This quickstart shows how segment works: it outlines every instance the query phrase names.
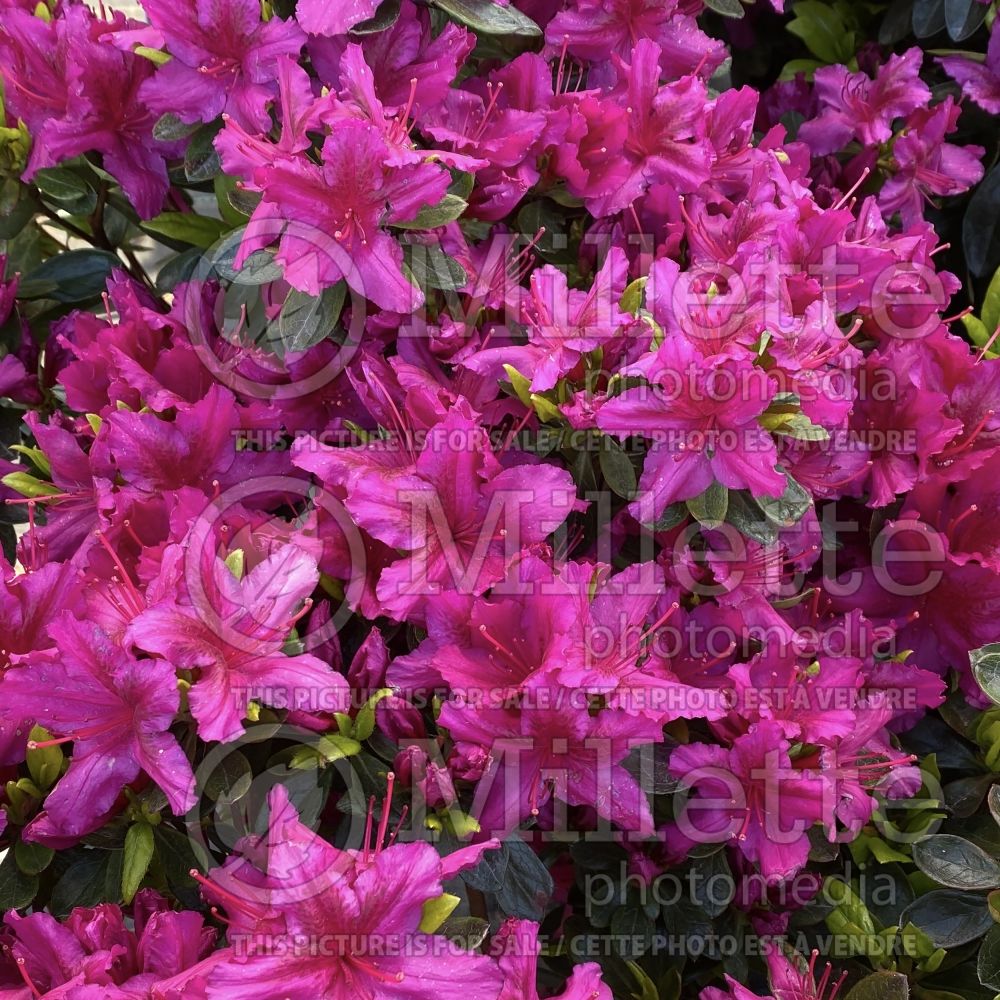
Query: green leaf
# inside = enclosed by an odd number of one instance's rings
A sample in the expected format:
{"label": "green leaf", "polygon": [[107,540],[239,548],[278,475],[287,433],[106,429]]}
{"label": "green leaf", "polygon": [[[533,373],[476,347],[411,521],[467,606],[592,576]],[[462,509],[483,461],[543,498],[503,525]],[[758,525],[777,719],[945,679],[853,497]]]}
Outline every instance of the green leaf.
{"label": "green leaf", "polygon": [[668,531],[680,524],[687,518],[689,512],[687,505],[683,502],[669,504],[655,521],[648,525],[649,529],[655,532]]}
{"label": "green leaf", "polygon": [[1000,642],[992,643],[971,651],[969,655],[974,677],[983,692],[996,704],[1000,705]]}
{"label": "green leaf", "polygon": [[205,249],[211,247],[227,229],[226,224],[220,220],[192,213],[174,212],[164,212],[152,219],[144,221],[140,224],[143,230],[156,236],[161,236]]}
{"label": "green leaf", "polygon": [[914,34],[919,38],[928,38],[945,29],[946,23],[944,4],[944,0],[917,0],[914,4],[912,23]]}
{"label": "green leaf", "polygon": [[936,948],[953,948],[973,941],[985,934],[994,923],[984,899],[978,896],[948,889],[934,890],[919,897],[906,909],[900,919],[901,925],[911,922],[928,934]]}
{"label": "green leaf", "polygon": [[977,961],[977,973],[980,983],[995,991],[1000,991],[1000,926],[994,926],[985,937],[979,951]]}
{"label": "green leaf", "polygon": [[995,822],[1000,826],[1000,786],[994,784],[987,795],[987,803],[991,814]]}
{"label": "green leaf", "polygon": [[312,296],[294,289],[290,290],[286,297],[276,322],[268,328],[277,332],[278,344],[272,343],[268,345],[281,355],[304,351],[325,339],[334,331],[346,297],[346,283],[341,281],[324,289],[319,296]]}
{"label": "green leaf", "polygon": [[912,28],[912,16],[913,0],[893,0],[885,14],[879,27],[878,36],[878,43],[887,47],[892,47],[902,41],[910,35]]}
{"label": "green leaf", "polygon": [[369,739],[374,731],[376,715],[376,707],[379,702],[393,693],[393,688],[383,688],[375,692],[360,709],[354,721],[353,736],[355,740],[362,741]]}
{"label": "green leaf", "polygon": [[1000,865],[984,851],[972,843],[954,835],[940,834],[925,839],[913,845],[912,854],[914,863],[927,875],[944,887],[968,890],[986,890],[1000,887]]}
{"label": "green leaf", "polygon": [[153,827],[143,822],[131,824],[126,835],[124,849],[124,861],[122,875],[122,897],[125,903],[130,903],[141,884],[147,872],[154,853],[154,842]]}
{"label": "green leaf", "polygon": [[816,57],[830,64],[848,62],[854,55],[854,34],[848,31],[838,11],[819,0],[799,0],[793,7],[794,19],[786,25],[787,30],[801,39]]}
{"label": "green leaf", "polygon": [[656,986],[643,969],[635,961],[627,961],[626,964],[634,979],[639,989],[639,992],[631,992],[631,996],[636,1000],[660,1000],[660,993]]}
{"label": "green leaf", "polygon": [[460,897],[447,893],[443,893],[439,896],[424,901],[422,908],[422,915],[419,927],[420,931],[427,934],[435,933],[461,902]]}
{"label": "green leaf", "polygon": [[763,544],[771,544],[778,538],[779,527],[766,517],[762,509],[748,492],[730,490],[728,496],[728,506],[725,520],[746,537]]}
{"label": "green leaf", "polygon": [[963,221],[963,248],[968,266],[974,275],[981,276],[993,272],[1000,264],[1000,166],[994,166],[975,190],[969,202]]}
{"label": "green leaf", "polygon": [[756,498],[756,503],[760,506],[766,517],[781,527],[790,527],[797,523],[812,506],[812,499],[808,492],[791,477],[786,474],[787,486],[781,497],[775,498],[764,496]]}
{"label": "green leaf", "polygon": [[[54,916],[63,916],[77,906],[89,907],[108,900],[107,877],[110,867],[121,857],[122,851],[87,849],[79,852],[53,888],[48,906]],[[117,896],[117,885],[113,893]]]}
{"label": "green leaf", "polygon": [[437,933],[460,946],[463,950],[474,951],[478,949],[485,939],[489,929],[488,921],[475,917],[450,917],[438,929]]}
{"label": "green leaf", "polygon": [[230,229],[244,226],[249,213],[245,213],[234,205],[232,196],[238,192],[238,179],[226,174],[219,174],[212,181],[220,216]]}
{"label": "green leaf", "polygon": [[988,343],[991,331],[987,327],[983,321],[971,314],[966,314],[960,318],[973,344],[982,349]]}
{"label": "green leaf", "polygon": [[486,851],[477,865],[461,874],[462,879],[469,885],[481,891],[495,895],[498,906],[506,915],[538,921],[545,912],[554,889],[553,879],[545,865],[533,850],[519,836],[502,843],[499,849]]}
{"label": "green leaf", "polygon": [[460,263],[435,246],[412,245],[404,249],[405,258],[412,274],[419,287],[449,291],[455,291],[465,286],[470,279]]}
{"label": "green leaf", "polygon": [[711,529],[717,528],[725,521],[728,508],[728,489],[716,481],[701,494],[686,501],[687,509],[696,520],[704,527]]}
{"label": "green leaf", "polygon": [[705,0],[705,6],[723,16],[733,18],[744,18],[745,12],[742,3],[738,0]]}
{"label": "green leaf", "polygon": [[456,220],[462,215],[468,206],[467,200],[457,195],[448,193],[437,205],[423,207],[414,219],[391,223],[396,228],[415,230],[427,230],[439,227]]}
{"label": "green leaf", "polygon": [[175,142],[183,139],[194,133],[200,127],[200,123],[186,124],[178,116],[168,111],[158,119],[153,128],[153,137],[164,142]]}
{"label": "green leaf", "polygon": [[[26,761],[30,775],[40,790],[46,791],[54,785],[61,773],[64,760],[64,754],[60,745],[40,747],[33,747],[29,745],[26,754]],[[51,733],[36,724],[30,731],[28,740],[40,743],[51,739]]]}
{"label": "green leaf", "polygon": [[957,42],[962,41],[974,34],[985,19],[990,6],[977,0],[945,0],[944,7],[945,20],[948,33],[952,40]]}
{"label": "green leaf", "polygon": [[617,495],[625,499],[630,499],[634,496],[637,485],[637,479],[635,469],[628,455],[613,438],[605,435],[601,438],[599,461],[602,475],[610,489]]}
{"label": "green leaf", "polygon": [[637,954],[641,956],[652,942],[655,932],[655,923],[642,907],[629,905],[617,909],[612,917],[610,927],[611,935],[615,940],[615,948],[623,957]]}
{"label": "green leaf", "polygon": [[0,864],[0,910],[13,910],[22,909],[28,906],[33,902],[38,890],[38,874],[27,874],[23,872],[16,862],[14,852],[8,852]]}
{"label": "green leaf", "polygon": [[37,171],[33,181],[42,193],[72,215],[88,215],[95,210],[97,202],[97,193],[90,184],[68,167],[54,167]]}
{"label": "green leaf", "polygon": [[542,31],[536,23],[513,6],[502,6],[489,0],[432,0],[433,5],[476,32],[489,35],[516,36],[535,38],[542,36]]}
{"label": "green leaf", "polygon": [[173,291],[179,284],[190,279],[203,258],[203,253],[198,247],[192,247],[167,260],[160,268],[156,276],[155,282],[156,290],[161,294]]}
{"label": "green leaf", "polygon": [[342,736],[336,733],[327,733],[316,743],[316,750],[326,762],[330,763],[359,754],[363,749],[360,743],[355,739]]}
{"label": "green leaf", "polygon": [[172,57],[169,53],[159,49],[143,45],[137,45],[133,50],[135,54],[147,59],[158,66],[163,65],[170,61]]}
{"label": "green leaf", "polygon": [[19,840],[14,846],[14,854],[17,865],[23,873],[30,876],[39,874],[46,869],[55,856],[54,850],[41,844],[27,842]]}
{"label": "green leaf", "polygon": [[909,981],[905,974],[885,970],[881,970],[863,978],[855,984],[847,994],[844,1000],[908,1000],[909,992]]}
{"label": "green leaf", "polygon": [[644,276],[632,281],[625,289],[621,297],[620,304],[621,310],[634,316],[638,315],[643,303],[645,288],[649,278]]}
{"label": "green leaf", "polygon": [[363,35],[372,34],[386,30],[397,21],[401,11],[401,0],[383,0],[372,16],[366,20],[359,23],[349,30],[351,35]]}
{"label": "green leaf", "polygon": [[229,803],[235,802],[243,797],[250,789],[253,779],[252,767],[246,756],[241,751],[235,751],[226,755],[212,770],[205,782],[202,791],[206,798],[214,802],[224,798]]}
{"label": "green leaf", "polygon": [[156,857],[162,868],[169,889],[185,907],[196,908],[200,903],[200,893],[197,882],[189,875],[192,869],[198,867],[199,862],[195,855],[191,842],[188,837],[165,824],[161,823],[153,829]]}
{"label": "green leaf", "polygon": [[211,180],[221,171],[221,162],[213,144],[214,138],[220,128],[220,124],[212,123],[200,127],[193,133],[185,154],[184,163],[185,176],[192,183],[200,183]]}
{"label": "green leaf", "polygon": [[25,299],[49,298],[64,304],[73,304],[99,298],[113,269],[123,266],[118,257],[104,250],[90,249],[79,249],[61,252],[45,261],[26,276],[19,285],[18,297]]}
{"label": "green leaf", "polygon": [[980,313],[981,320],[989,334],[993,333],[1000,324],[1000,268],[994,274],[984,296]]}
{"label": "green leaf", "polygon": [[0,478],[0,483],[28,498],[37,498],[55,495],[60,492],[55,486],[25,472],[13,472]]}

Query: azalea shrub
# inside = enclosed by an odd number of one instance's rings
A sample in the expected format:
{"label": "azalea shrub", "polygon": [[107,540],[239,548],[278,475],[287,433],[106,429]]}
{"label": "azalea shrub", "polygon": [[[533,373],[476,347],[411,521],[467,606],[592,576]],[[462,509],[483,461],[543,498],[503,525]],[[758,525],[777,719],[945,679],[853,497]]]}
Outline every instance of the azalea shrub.
{"label": "azalea shrub", "polygon": [[1000,40],[996,3],[958,0],[144,0],[136,17],[73,0],[0,0],[0,540],[0,997],[76,1000],[760,1000],[992,1000],[1000,989]]}

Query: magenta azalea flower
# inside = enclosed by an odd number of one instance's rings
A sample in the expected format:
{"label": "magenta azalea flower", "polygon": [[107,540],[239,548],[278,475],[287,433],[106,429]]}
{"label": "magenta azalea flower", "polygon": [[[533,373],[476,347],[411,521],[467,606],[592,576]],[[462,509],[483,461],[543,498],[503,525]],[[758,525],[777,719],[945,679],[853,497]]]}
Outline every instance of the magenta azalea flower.
{"label": "magenta azalea flower", "polygon": [[451,179],[445,169],[429,163],[391,168],[387,166],[389,150],[377,128],[360,120],[341,122],[323,145],[322,165],[305,158],[285,159],[255,170],[253,180],[264,196],[250,220],[237,260],[238,267],[255,251],[279,240],[277,259],[285,266],[284,278],[294,287],[313,295],[343,278],[357,294],[386,309],[409,315],[422,303],[422,293],[402,274],[403,248],[380,228],[390,222],[413,219],[423,206],[440,202]]}
{"label": "magenta azalea flower", "polygon": [[1000,114],[1000,31],[991,31],[985,62],[980,63],[961,55],[955,55],[938,58],[937,61],[949,76],[961,85],[963,93],[982,108],[992,114]]}
{"label": "magenta azalea flower", "polygon": [[731,749],[707,744],[692,744],[675,748],[670,757],[670,772],[707,801],[698,803],[679,818],[676,835],[679,844],[731,842],[751,861],[759,865],[762,875],[769,880],[790,878],[805,865],[809,851],[808,828],[825,817],[823,786],[818,772],[795,768],[789,754],[790,745],[777,722],[765,721],[753,725],[746,734],[736,739]]}
{"label": "magenta azalea flower", "polygon": [[281,647],[300,614],[299,607],[315,587],[318,576],[315,559],[295,545],[285,545],[239,580],[221,559],[214,559],[196,575],[197,586],[188,603],[173,594],[139,614],[127,629],[127,638],[140,648],[169,658],[177,668],[194,671],[194,682],[188,697],[201,736],[207,740],[231,740],[241,734],[249,702],[256,700],[281,707],[316,704],[328,711],[346,711],[348,699],[346,681],[325,663],[311,654],[285,655]]}
{"label": "magenta azalea flower", "polygon": [[476,861],[484,850],[497,846],[496,841],[467,848],[442,859],[431,845],[419,842],[386,846],[388,797],[374,841],[359,851],[342,851],[327,843],[300,822],[284,788],[279,785],[269,795],[270,816],[266,836],[245,842],[242,857],[234,856],[202,880],[205,895],[226,909],[230,948],[208,960],[207,1000],[272,1000],[274,996],[339,1000],[373,997],[397,1000],[467,1000],[471,997],[496,1000],[503,979],[494,961],[484,956],[465,952],[419,929],[425,903],[442,896],[442,883]]}
{"label": "magenta azalea flower", "polygon": [[880,145],[892,137],[892,122],[930,104],[930,89],[918,77],[923,57],[920,48],[911,48],[901,56],[893,55],[879,68],[873,80],[864,72],[850,73],[844,65],[822,67],[815,72],[815,92],[821,107],[820,115],[800,126],[799,137],[808,143],[815,154],[824,155],[842,149],[854,138],[866,146]]}
{"label": "magenta azalea flower", "polygon": [[678,336],[668,337],[658,350],[622,373],[646,376],[650,385],[627,389],[621,395],[607,400],[596,414],[600,429],[623,439],[631,435],[651,437],[652,441],[639,484],[639,498],[630,507],[642,521],[652,522],[670,502],[696,497],[716,481],[732,489],[746,488],[759,495],[781,496],[785,488],[785,478],[775,467],[777,458],[774,443],[756,419],[767,408],[775,388],[763,371],[736,357],[704,358],[689,342]]}
{"label": "magenta azalea flower", "polygon": [[264,22],[258,0],[180,0],[179,4],[158,0],[145,0],[143,6],[151,26],[117,32],[116,44],[124,47],[138,44],[168,50],[172,58],[161,66],[143,87],[140,96],[156,114],[173,113],[184,122],[211,121],[224,112],[245,127],[265,132],[270,126],[267,106],[276,94],[277,60],[282,56],[297,56],[306,38],[297,24],[274,17]]}
{"label": "magenta azalea flower", "polygon": [[[510,919],[503,924],[491,945],[491,952],[499,956],[499,964],[504,976],[504,985],[498,1000],[540,1000],[537,986],[538,926],[534,922],[521,919]],[[593,962],[577,964],[563,992],[552,995],[552,1000],[612,1000],[611,989],[603,982],[600,965]]]}
{"label": "magenta azalea flower", "polygon": [[180,705],[173,665],[161,659],[137,659],[110,641],[100,628],[80,622],[65,612],[48,628],[56,648],[27,655],[22,665],[8,671],[2,682],[4,701],[10,711],[39,724],[59,736],[56,743],[74,742],[70,767],[45,800],[47,818],[66,836],[90,832],[100,817],[111,808],[123,787],[145,771],[164,791],[175,813],[183,814],[195,803],[194,780],[190,764],[169,729]]}

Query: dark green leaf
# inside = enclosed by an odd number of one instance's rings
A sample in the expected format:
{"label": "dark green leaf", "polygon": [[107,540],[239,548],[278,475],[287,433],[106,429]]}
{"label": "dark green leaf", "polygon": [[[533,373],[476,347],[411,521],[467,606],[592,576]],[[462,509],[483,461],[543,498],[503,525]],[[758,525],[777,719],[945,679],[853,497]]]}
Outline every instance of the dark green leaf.
{"label": "dark green leaf", "polygon": [[540,921],[554,889],[552,877],[545,866],[530,847],[522,839],[514,838],[502,843],[499,849],[486,851],[476,867],[462,873],[463,880],[472,887],[496,896],[497,903],[506,915]]}
{"label": "dark green leaf", "polygon": [[468,206],[467,201],[455,194],[446,194],[442,200],[435,205],[423,207],[414,219],[393,223],[396,228],[419,230],[433,229],[451,222],[459,218]]}
{"label": "dark green leaf", "polygon": [[160,268],[156,276],[155,283],[157,291],[162,294],[173,291],[179,284],[190,279],[203,257],[202,251],[196,247],[192,247],[167,260]]}
{"label": "dark green leaf", "polygon": [[907,1000],[909,993],[909,982],[907,976],[901,973],[882,970],[866,976],[854,985],[844,1000]]}
{"label": "dark green leaf", "polygon": [[639,906],[628,906],[617,909],[612,918],[610,928],[616,950],[621,956],[644,955],[652,942],[655,931],[655,923]]}
{"label": "dark green leaf", "polygon": [[994,784],[988,794],[988,806],[991,814],[995,822],[1000,826],[1000,786]]}
{"label": "dark green leaf", "polygon": [[220,129],[215,123],[199,127],[192,136],[185,153],[184,164],[185,177],[192,183],[200,183],[212,180],[217,173],[221,172],[221,162],[213,144],[215,136]]}
{"label": "dark green leaf", "polygon": [[141,228],[151,234],[206,249],[215,244],[228,227],[221,220],[192,213],[172,212],[164,212],[154,218],[141,223]]}
{"label": "dark green leaf", "polygon": [[992,774],[968,775],[946,784],[943,789],[946,803],[953,816],[960,818],[970,817],[977,812],[984,798],[993,786],[998,777]]}
{"label": "dark green leaf", "polygon": [[78,906],[87,907],[94,906],[107,899],[107,882],[106,878],[109,866],[121,852],[93,849],[80,852],[54,886],[50,897],[49,908],[55,916],[61,916]]}
{"label": "dark green leaf", "polygon": [[700,909],[710,917],[715,918],[726,912],[731,903],[735,884],[725,851],[717,851],[705,857],[698,859],[694,866],[698,876],[691,884],[691,896]]}
{"label": "dark green leaf", "polygon": [[38,875],[48,867],[54,856],[54,851],[50,848],[43,845],[19,840],[14,847],[14,854],[17,865],[26,875]]}
{"label": "dark green leaf", "polygon": [[158,119],[153,128],[153,137],[164,142],[175,142],[183,139],[194,133],[200,126],[198,122],[191,124],[185,123],[175,114],[169,112],[164,114]]}
{"label": "dark green leaf", "polygon": [[164,824],[154,827],[154,837],[156,857],[162,865],[167,885],[176,898],[186,907],[195,907],[199,906],[200,894],[197,884],[190,874],[191,870],[200,866],[190,841],[185,835]]}
{"label": "dark green leaf", "polygon": [[1000,265],[1000,166],[995,166],[978,186],[970,199],[963,222],[963,243],[966,260],[971,271],[978,276],[990,274]]}
{"label": "dark green leaf", "polygon": [[725,520],[728,508],[728,488],[717,482],[711,485],[705,492],[686,501],[687,509],[696,520],[704,527],[711,529],[718,528]]}
{"label": "dark green leaf", "polygon": [[38,875],[28,875],[17,866],[13,852],[9,852],[0,863],[0,910],[13,910],[25,908],[33,902],[38,890]]}
{"label": "dark green leaf", "polygon": [[466,25],[476,32],[490,35],[534,37],[541,37],[542,33],[537,24],[513,6],[501,6],[491,0],[432,0],[433,4],[454,19]]}
{"label": "dark green leaf", "polygon": [[154,851],[153,828],[144,822],[136,822],[129,827],[125,840],[121,889],[124,902],[130,903],[141,884],[149,867]]}
{"label": "dark green leaf", "polygon": [[992,990],[1000,991],[1000,926],[993,926],[985,937],[978,953],[977,966],[977,974],[980,982]]}
{"label": "dark green leaf", "polygon": [[33,181],[42,193],[72,215],[88,215],[95,210],[97,202],[97,193],[90,184],[71,169],[66,167],[54,167],[37,171]]}
{"label": "dark green leaf", "polygon": [[812,506],[812,500],[810,494],[792,478],[786,474],[787,485],[784,494],[779,498],[773,498],[765,496],[756,498],[756,503],[760,506],[766,517],[781,527],[790,527],[797,523]]}
{"label": "dark green leaf", "polygon": [[949,35],[954,42],[962,41],[974,34],[985,19],[990,6],[977,0],[945,0],[944,7],[946,24]]}
{"label": "dark green leaf", "polygon": [[89,249],[81,249],[62,252],[46,260],[23,279],[19,287],[19,297],[27,299],[48,298],[63,303],[78,303],[98,298],[105,288],[107,279],[113,269],[122,266],[120,260],[114,255],[103,250]]}
{"label": "dark green leaf", "polygon": [[744,17],[745,13],[742,3],[738,0],[705,0],[706,7],[724,16],[734,18],[740,18]]}
{"label": "dark green leaf", "polygon": [[18,188],[18,198],[8,211],[0,214],[0,240],[11,240],[20,233],[34,216],[38,208],[38,204],[32,194],[28,193],[28,189],[21,184]]}
{"label": "dark green leaf", "polygon": [[766,517],[762,509],[746,491],[729,491],[726,521],[746,537],[764,544],[771,544],[778,538],[779,527]]}
{"label": "dark green leaf", "polygon": [[627,454],[613,437],[602,436],[599,457],[601,472],[607,484],[614,493],[625,499],[631,499],[635,493],[637,482],[635,470]]}
{"label": "dark green leaf", "polygon": [[278,340],[267,345],[279,355],[304,351],[329,336],[335,327],[346,297],[346,284],[341,281],[323,290],[319,296],[314,296],[292,289],[286,297],[276,322],[269,327],[269,331]]}
{"label": "dark green leaf", "polygon": [[210,801],[215,802],[224,796],[228,801],[233,802],[243,797],[251,786],[253,777],[251,765],[246,756],[240,751],[234,751],[225,756],[214,766],[201,791]]}
{"label": "dark green leaf", "polygon": [[945,29],[946,23],[944,5],[944,0],[915,0],[913,11],[913,30],[918,38],[927,38]]}
{"label": "dark green leaf", "polygon": [[900,919],[901,926],[911,922],[928,934],[936,948],[953,948],[973,941],[985,934],[994,923],[983,897],[952,890],[943,889],[932,891],[916,899],[904,912]]}
{"label": "dark green leaf", "polygon": [[940,834],[924,839],[912,847],[913,860],[922,871],[941,885],[951,888],[970,890],[985,890],[1000,887],[1000,864],[976,846],[959,837],[947,834]]}
{"label": "dark green leaf", "polygon": [[469,279],[467,274],[459,262],[447,255],[436,246],[412,245],[404,249],[407,263],[418,286],[427,289],[438,289],[446,291],[455,291],[466,285]]}
{"label": "dark green leaf", "polygon": [[912,28],[912,14],[914,0],[893,0],[885,14],[879,28],[878,40],[881,45],[892,47],[910,35]]}
{"label": "dark green leaf", "polygon": [[1000,643],[992,643],[971,651],[969,655],[974,676],[981,689],[996,704],[1000,704]]}
{"label": "dark green leaf", "polygon": [[436,932],[459,945],[463,949],[467,951],[474,951],[482,944],[489,930],[489,925],[488,921],[475,917],[452,917],[445,921]]}
{"label": "dark green leaf", "polygon": [[848,31],[838,11],[820,0],[799,0],[793,7],[794,19],[785,26],[789,32],[799,37],[816,57],[826,63],[847,62],[854,54],[854,35]]}
{"label": "dark green leaf", "polygon": [[401,0],[383,0],[372,17],[355,25],[349,32],[353,35],[363,35],[376,33],[388,29],[397,21],[401,10]]}
{"label": "dark green leaf", "polygon": [[667,506],[654,522],[648,525],[649,529],[657,532],[668,531],[680,524],[688,517],[688,508],[684,502],[677,502]]}

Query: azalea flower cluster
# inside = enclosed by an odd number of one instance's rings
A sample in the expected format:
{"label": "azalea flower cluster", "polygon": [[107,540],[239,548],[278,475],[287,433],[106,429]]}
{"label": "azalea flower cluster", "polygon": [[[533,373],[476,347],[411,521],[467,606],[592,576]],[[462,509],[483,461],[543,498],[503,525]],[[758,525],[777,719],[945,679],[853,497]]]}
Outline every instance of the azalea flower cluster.
{"label": "azalea flower cluster", "polygon": [[[962,282],[935,260],[945,250],[928,215],[983,180],[985,148],[957,140],[962,102],[931,91],[929,73],[942,71],[985,111],[998,111],[997,30],[984,64],[951,54],[934,63],[916,46],[855,69],[833,64],[762,90],[729,86],[729,51],[700,0],[517,0],[513,3],[143,0],[143,23],[67,0],[50,5],[0,0],[0,60],[10,178],[44,241],[64,231],[66,245],[26,276],[0,258],[1,394],[20,411],[18,446],[2,464],[2,498],[25,527],[0,568],[0,836],[35,891],[61,855],[124,854],[112,901],[48,911],[25,898],[3,918],[0,995],[21,998],[441,998],[611,1000],[599,963],[548,967],[540,933],[568,934],[574,876],[550,845],[569,834],[611,841],[643,883],[710,849],[765,888],[738,904],[757,933],[784,933],[792,916],[772,894],[804,878],[818,844],[835,852],[871,829],[885,804],[920,796],[926,775],[898,738],[955,690],[983,709],[969,653],[999,638],[1000,578],[1000,357],[946,313]],[[473,908],[483,873],[512,841],[529,841],[553,870],[541,907],[492,906],[492,937],[458,946],[450,916],[465,875]],[[290,785],[275,784],[234,841],[203,834],[219,794],[218,753],[244,750],[248,781],[287,763]],[[837,975],[778,948],[766,957],[774,996],[829,997]],[[201,844],[177,883],[164,866],[164,830]],[[100,273],[82,292],[44,269],[63,258]],[[309,818],[292,786],[312,772],[325,801]],[[732,978],[704,990],[704,1000],[754,995]],[[354,765],[379,787],[358,797],[348,777]],[[172,259],[144,265],[138,233]]]}

